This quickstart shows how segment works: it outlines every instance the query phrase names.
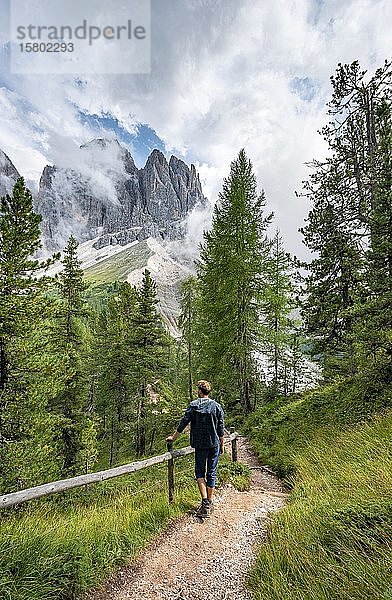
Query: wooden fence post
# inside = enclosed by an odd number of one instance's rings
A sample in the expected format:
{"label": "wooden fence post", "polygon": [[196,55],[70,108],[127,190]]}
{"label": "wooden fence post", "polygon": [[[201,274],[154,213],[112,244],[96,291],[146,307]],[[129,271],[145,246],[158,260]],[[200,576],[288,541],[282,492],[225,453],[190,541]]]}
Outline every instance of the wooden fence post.
{"label": "wooden fence post", "polygon": [[[232,440],[232,460],[233,462],[237,462],[238,458],[237,443],[237,438],[235,435]],[[235,429],[236,428],[232,427],[230,429],[230,434],[234,434],[235,433]]]}
{"label": "wooden fence post", "polygon": [[[168,485],[169,503],[172,503],[174,500],[174,459],[172,458],[168,460]],[[169,453],[173,450],[173,443],[174,442],[171,441],[167,442],[167,447]]]}

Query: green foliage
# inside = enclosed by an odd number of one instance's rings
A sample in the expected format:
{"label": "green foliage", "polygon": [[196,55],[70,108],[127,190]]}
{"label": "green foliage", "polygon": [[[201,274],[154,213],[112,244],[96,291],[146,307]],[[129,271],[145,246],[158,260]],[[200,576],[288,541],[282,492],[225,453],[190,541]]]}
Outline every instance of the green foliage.
{"label": "green foliage", "polygon": [[321,435],[320,429],[307,446],[292,452],[296,471],[296,484],[287,507],[275,517],[266,542],[261,548],[256,564],[252,570],[249,580],[255,598],[277,600],[365,600],[372,598],[390,598],[390,572],[392,566],[390,540],[392,535],[392,504],[390,492],[390,474],[392,470],[392,412],[390,411],[365,424],[341,431],[331,427]]}
{"label": "green foliage", "polygon": [[[24,180],[20,177],[14,186],[12,196],[7,195],[1,198],[0,217],[0,463],[0,489],[5,489],[24,481],[31,481],[36,473],[42,473],[45,451],[49,457],[55,450],[52,446],[48,447],[48,436],[42,435],[49,423],[45,411],[45,403],[36,386],[36,374],[46,372],[46,366],[40,356],[42,345],[38,329],[49,309],[49,304],[42,295],[48,285],[48,277],[41,276],[57,257],[42,262],[32,257],[41,247],[39,226],[42,218],[34,213],[31,193],[25,186]],[[38,462],[26,463],[26,453],[30,449]],[[47,465],[48,472],[52,465]]]}
{"label": "green foliage", "polygon": [[62,262],[63,267],[56,282],[59,294],[50,324],[51,333],[50,337],[51,355],[58,360],[56,373],[58,380],[58,391],[48,402],[48,408],[58,419],[60,450],[63,459],[62,476],[70,476],[80,473],[82,469],[92,465],[92,458],[96,455],[95,444],[96,430],[94,421],[88,406],[88,373],[85,362],[88,351],[88,329],[84,321],[88,314],[84,297],[87,286],[83,279],[83,271],[77,256],[78,242],[71,236],[64,251]]}
{"label": "green foliage", "polygon": [[182,283],[180,290],[180,301],[181,311],[179,319],[179,325],[182,335],[182,341],[186,349],[187,363],[188,395],[190,402],[193,398],[193,373],[195,366],[194,347],[197,342],[197,331],[195,326],[196,314],[197,282],[196,278],[192,276]]}
{"label": "green foliage", "polygon": [[261,331],[263,355],[267,358],[268,365],[266,369],[265,378],[269,385],[267,392],[270,398],[282,394],[295,393],[299,378],[299,371],[304,367],[303,355],[300,350],[300,340],[299,323],[293,318],[293,311],[296,307],[295,291],[293,270],[294,266],[293,260],[284,249],[281,234],[277,230],[271,246],[270,259],[266,262],[265,271],[266,278],[265,297],[261,317],[264,327]]}
{"label": "green foliage", "polygon": [[211,231],[205,233],[200,259],[196,264],[198,280],[198,298],[196,302],[197,322],[197,353],[200,358],[200,375],[213,381],[218,394],[218,399],[232,397],[233,393],[238,394],[243,412],[247,413],[251,410],[257,367],[254,355],[260,347],[260,325],[259,313],[263,299],[265,279],[264,267],[268,257],[270,244],[266,236],[266,230],[273,215],[264,216],[265,202],[264,195],[257,196],[256,182],[251,163],[242,149],[237,159],[232,162],[230,174],[223,184],[223,189],[215,206]]}
{"label": "green foliage", "polygon": [[156,449],[162,447],[162,441],[173,427],[173,415],[178,416],[182,396],[178,387],[179,375],[173,367],[176,363],[176,347],[164,327],[162,319],[156,308],[157,300],[155,283],[146,269],[141,286],[138,290],[126,282],[120,282],[107,302],[107,307],[97,316],[94,326],[94,339],[92,343],[91,371],[95,373],[94,392],[96,410],[100,418],[101,456],[109,454],[109,466],[115,463],[123,456],[140,456],[153,453]]}
{"label": "green foliage", "polygon": [[0,597],[5,600],[57,600],[61,598],[76,600],[82,592],[102,583],[116,567],[124,565],[154,537],[162,531],[170,521],[196,504],[197,496],[190,459],[181,459],[177,464],[176,492],[174,505],[169,505],[167,497],[166,465],[157,467],[90,487],[86,490],[81,489],[67,492],[63,497],[55,496],[51,500],[37,501],[21,508],[18,515],[10,511],[0,524]]}
{"label": "green foliage", "polygon": [[120,284],[116,292],[109,298],[106,309],[99,314],[94,326],[94,339],[92,343],[92,361],[91,370],[96,373],[96,409],[101,418],[101,439],[109,438],[109,465],[116,463],[123,448],[124,442],[130,430],[130,424],[135,418],[133,404],[135,374],[131,347],[132,324],[136,308],[137,292],[126,282]]}
{"label": "green foliage", "polygon": [[295,469],[294,456],[326,431],[338,428],[344,429],[359,422],[367,420],[376,414],[392,406],[392,394],[390,388],[374,373],[367,378],[356,376],[344,381],[293,396],[289,402],[284,396],[259,408],[246,420],[245,429],[249,434],[254,447],[263,462],[274,467],[281,477],[290,477]]}
{"label": "green foliage", "polygon": [[302,231],[305,244],[316,255],[307,266],[303,315],[308,333],[313,336],[313,350],[324,355],[325,373],[331,378],[344,377],[362,369],[364,364],[376,363],[380,356],[391,358],[392,304],[392,188],[391,184],[392,140],[391,99],[392,64],[389,60],[367,80],[357,61],[349,65],[339,65],[331,79],[333,90],[328,112],[331,120],[321,133],[329,145],[330,157],[324,161],[312,161],[313,171],[305,185],[305,194],[312,201],[313,207]]}
{"label": "green foliage", "polygon": [[248,466],[240,462],[232,462],[226,455],[222,455],[219,462],[217,481],[217,486],[230,483],[239,491],[247,491],[250,489],[251,481],[251,471]]}

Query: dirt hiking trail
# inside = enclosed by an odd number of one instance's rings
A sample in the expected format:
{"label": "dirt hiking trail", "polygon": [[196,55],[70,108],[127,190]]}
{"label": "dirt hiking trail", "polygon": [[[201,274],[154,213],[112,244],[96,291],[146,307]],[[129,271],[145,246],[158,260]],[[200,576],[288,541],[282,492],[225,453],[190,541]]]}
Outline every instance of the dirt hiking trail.
{"label": "dirt hiking trail", "polygon": [[246,574],[256,555],[257,546],[265,535],[271,513],[282,508],[288,496],[279,480],[258,462],[245,438],[239,437],[238,442],[238,459],[252,468],[252,485],[248,492],[239,492],[231,486],[226,487],[214,497],[215,509],[210,518],[200,522],[188,513],[178,519],[133,562],[117,571],[100,589],[93,591],[84,596],[84,600],[204,600],[209,597],[218,600],[250,600],[251,596],[245,585]]}

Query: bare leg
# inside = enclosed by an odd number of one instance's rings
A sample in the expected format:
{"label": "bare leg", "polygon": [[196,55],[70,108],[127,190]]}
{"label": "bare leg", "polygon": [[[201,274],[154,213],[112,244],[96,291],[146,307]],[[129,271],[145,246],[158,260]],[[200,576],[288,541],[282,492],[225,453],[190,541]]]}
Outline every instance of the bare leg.
{"label": "bare leg", "polygon": [[207,490],[207,498],[211,501],[213,496],[214,490],[215,489],[207,486],[206,488]]}
{"label": "bare leg", "polygon": [[205,498],[207,498],[207,488],[206,483],[204,478],[198,478],[197,481],[199,489],[202,499]]}

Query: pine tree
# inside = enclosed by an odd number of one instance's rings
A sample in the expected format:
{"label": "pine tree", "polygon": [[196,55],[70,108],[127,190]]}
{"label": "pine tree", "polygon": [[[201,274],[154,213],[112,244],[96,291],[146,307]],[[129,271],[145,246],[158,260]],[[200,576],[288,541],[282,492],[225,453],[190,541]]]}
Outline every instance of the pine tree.
{"label": "pine tree", "polygon": [[350,353],[350,335],[352,331],[352,318],[350,311],[358,295],[363,263],[359,241],[355,233],[350,231],[344,220],[339,220],[336,209],[324,198],[314,198],[315,205],[308,217],[306,226],[300,230],[303,234],[305,243],[316,256],[307,267],[309,273],[306,278],[305,295],[302,314],[307,332],[313,340],[313,353],[328,355],[346,355]]}
{"label": "pine tree", "polygon": [[76,348],[79,343],[79,338],[77,330],[80,319],[86,315],[86,307],[83,295],[89,286],[83,279],[83,272],[80,261],[77,254],[78,243],[76,239],[71,235],[64,251],[64,255],[62,260],[63,268],[59,275],[57,286],[62,299],[64,326],[63,334],[65,343],[70,344]]}
{"label": "pine tree", "polygon": [[204,242],[201,249],[201,258],[196,264],[200,294],[200,302],[198,310],[198,353],[202,361],[203,377],[212,379],[219,395],[229,398],[238,393],[242,409],[245,414],[251,410],[257,367],[255,355],[260,348],[260,313],[263,303],[266,284],[265,268],[270,246],[265,233],[273,215],[264,216],[265,200],[264,195],[257,197],[256,182],[251,163],[242,149],[237,159],[232,162],[229,178],[225,179],[219,201],[214,210],[212,229],[204,234]]}
{"label": "pine tree", "polygon": [[[47,310],[47,303],[43,297],[43,292],[47,289],[49,279],[43,275],[50,265],[59,257],[55,256],[47,260],[39,260],[34,257],[41,247],[40,238],[40,229],[41,217],[34,212],[31,193],[26,187],[23,178],[19,178],[14,186],[12,195],[6,195],[1,198],[0,216],[0,460],[3,481],[7,480],[11,486],[15,480],[21,481],[23,477],[30,481],[36,469],[32,455],[28,465],[23,469],[25,457],[24,453],[26,441],[31,440],[32,447],[39,446],[35,436],[39,427],[38,420],[44,421],[44,409],[41,399],[32,393],[32,382],[35,377],[35,373],[46,366],[39,365],[37,349],[40,336],[34,337],[34,329],[39,326]],[[32,423],[35,417],[37,421],[37,427]]]}
{"label": "pine tree", "polygon": [[107,309],[101,313],[95,337],[95,368],[98,373],[97,396],[97,409],[101,417],[103,448],[106,449],[105,440],[109,440],[110,464],[116,463],[119,458],[144,455],[147,451],[152,452],[160,431],[164,432],[172,427],[179,414],[178,403],[181,396],[177,379],[178,375],[170,362],[170,356],[176,361],[174,344],[167,334],[161,317],[157,310],[157,298],[156,285],[148,270],[144,270],[141,287],[136,288],[125,282],[119,283],[108,303]]}
{"label": "pine tree", "polygon": [[372,361],[376,361],[380,358],[388,363],[391,370],[390,360],[392,353],[392,108],[391,103],[385,99],[378,107],[375,122],[375,137],[377,141],[377,149],[373,167],[377,174],[376,187],[374,194],[374,198],[369,215],[370,242],[365,254],[366,275],[365,276],[361,304],[356,310],[356,325],[354,333],[357,344],[361,342],[361,352],[365,365],[371,356]]}
{"label": "pine tree", "polygon": [[85,368],[85,363],[87,354],[86,339],[86,326],[83,320],[87,315],[83,294],[87,288],[87,284],[83,280],[83,271],[77,255],[78,243],[74,237],[70,235],[62,260],[63,268],[58,277],[57,286],[60,297],[55,316],[55,323],[52,340],[54,353],[59,357],[61,364],[58,375],[60,383],[59,393],[52,399],[51,410],[61,416],[61,434],[63,465],[63,475],[70,476],[80,471],[85,461],[84,447],[85,430],[93,431],[88,413],[88,375]]}
{"label": "pine tree", "polygon": [[179,325],[182,332],[182,338],[186,346],[188,380],[188,392],[190,402],[193,398],[193,346],[196,333],[194,329],[195,323],[194,325],[196,305],[197,285],[197,281],[195,277],[190,277],[181,284],[181,299],[180,304],[181,308],[181,312],[179,320]]}
{"label": "pine tree", "polygon": [[97,408],[103,420],[103,436],[109,435],[109,466],[114,465],[118,461],[120,453],[125,447],[132,433],[132,424],[135,420],[133,400],[137,383],[137,375],[134,362],[133,329],[138,296],[136,291],[128,282],[122,282],[109,300],[107,309],[100,314],[94,347],[96,356],[94,368],[98,373],[98,392],[99,398]]}
{"label": "pine tree", "polygon": [[388,354],[391,350],[388,333],[391,329],[391,314],[386,310],[387,303],[378,299],[390,297],[389,283],[391,279],[391,191],[390,168],[391,160],[390,113],[392,90],[392,63],[387,61],[367,82],[358,62],[347,65],[340,65],[331,80],[333,88],[332,100],[328,105],[331,122],[321,131],[330,148],[330,157],[325,161],[313,161],[314,172],[304,186],[306,193],[314,204],[303,232],[305,244],[319,255],[308,265],[306,290],[307,298],[304,315],[309,333],[313,335],[315,351],[323,353],[324,359],[333,356],[334,372],[353,373],[358,369],[358,361],[364,350],[364,361],[374,360],[379,350]]}
{"label": "pine tree", "polygon": [[132,336],[133,358],[137,381],[137,403],[136,454],[141,457],[146,451],[149,401],[150,399],[149,386],[153,385],[154,381],[165,374],[168,366],[165,357],[165,349],[168,343],[167,335],[161,318],[156,307],[158,303],[156,285],[149,271],[145,269],[141,286],[137,291],[137,309],[133,318],[133,332]]}
{"label": "pine tree", "polygon": [[8,348],[12,341],[13,337],[23,332],[35,299],[48,284],[47,279],[38,277],[39,273],[46,270],[59,256],[55,256],[45,261],[40,261],[33,257],[41,247],[40,236],[40,230],[41,216],[34,212],[31,192],[26,188],[24,178],[19,178],[15,184],[12,196],[6,195],[1,198],[0,223],[0,365],[0,390],[5,390],[9,379],[10,359]]}
{"label": "pine tree", "polygon": [[290,344],[294,321],[292,313],[295,307],[294,287],[292,274],[293,264],[291,257],[284,249],[280,232],[276,231],[271,248],[271,257],[267,264],[268,283],[263,311],[265,328],[263,346],[263,353],[267,356],[272,372],[272,388],[273,396],[282,393],[287,394],[287,355]]}

